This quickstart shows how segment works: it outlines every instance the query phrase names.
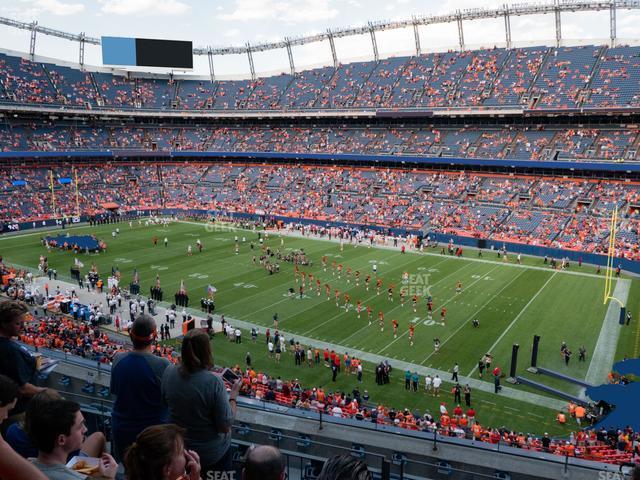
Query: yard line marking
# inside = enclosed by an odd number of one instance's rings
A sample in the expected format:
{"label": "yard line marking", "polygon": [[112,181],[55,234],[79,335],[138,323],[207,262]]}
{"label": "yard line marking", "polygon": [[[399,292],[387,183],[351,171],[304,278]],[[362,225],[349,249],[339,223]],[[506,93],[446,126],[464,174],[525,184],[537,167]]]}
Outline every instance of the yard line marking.
{"label": "yard line marking", "polygon": [[[467,287],[467,289],[471,288],[474,285],[484,279],[484,277],[490,273],[499,266],[495,266],[485,274],[480,276]],[[408,334],[408,330],[388,344],[387,346],[380,350],[377,354],[381,354],[381,353],[403,337]],[[456,293],[443,303],[440,305],[443,306],[447,304],[460,294]]]}
{"label": "yard line marking", "polygon": [[[441,348],[463,328],[471,320],[480,312],[490,303],[494,301],[496,297],[524,273],[524,270],[514,277],[497,292],[464,322],[448,337],[441,343],[440,348]],[[425,358],[421,364],[423,365],[429,358],[435,354],[435,350]]]}
{"label": "yard line marking", "polygon": [[[492,352],[497,345],[508,332],[527,309],[535,300],[540,294],[556,275],[558,271],[555,271],[543,285],[529,301],[520,312],[508,326],[496,341],[487,351]],[[472,369],[467,376],[472,376],[477,369],[477,365]]]}

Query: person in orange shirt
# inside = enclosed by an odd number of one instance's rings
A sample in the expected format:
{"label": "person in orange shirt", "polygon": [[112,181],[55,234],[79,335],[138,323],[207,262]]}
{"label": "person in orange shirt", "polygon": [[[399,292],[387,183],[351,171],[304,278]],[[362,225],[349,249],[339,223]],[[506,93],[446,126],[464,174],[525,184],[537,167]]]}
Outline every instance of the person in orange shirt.
{"label": "person in orange shirt", "polygon": [[562,412],[561,411],[557,414],[556,419],[560,424],[566,424],[566,415]]}
{"label": "person in orange shirt", "polygon": [[586,413],[586,409],[583,406],[579,405],[575,407],[575,411],[574,412],[576,420],[578,426],[581,426],[581,423],[584,418]]}

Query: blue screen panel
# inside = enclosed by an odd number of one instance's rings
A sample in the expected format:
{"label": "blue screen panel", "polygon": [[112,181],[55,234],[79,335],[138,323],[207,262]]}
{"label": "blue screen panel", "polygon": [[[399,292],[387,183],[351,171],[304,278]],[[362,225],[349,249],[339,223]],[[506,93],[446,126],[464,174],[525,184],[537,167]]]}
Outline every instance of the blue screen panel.
{"label": "blue screen panel", "polygon": [[101,41],[103,64],[114,65],[119,65],[136,66],[136,42],[134,38],[120,37],[106,37],[102,36]]}
{"label": "blue screen panel", "polygon": [[13,180],[12,183],[13,186],[24,186],[26,185],[26,181],[24,180]]}
{"label": "blue screen panel", "polygon": [[58,179],[58,182],[61,184],[70,184],[72,181],[72,179],[68,177],[62,177]]}

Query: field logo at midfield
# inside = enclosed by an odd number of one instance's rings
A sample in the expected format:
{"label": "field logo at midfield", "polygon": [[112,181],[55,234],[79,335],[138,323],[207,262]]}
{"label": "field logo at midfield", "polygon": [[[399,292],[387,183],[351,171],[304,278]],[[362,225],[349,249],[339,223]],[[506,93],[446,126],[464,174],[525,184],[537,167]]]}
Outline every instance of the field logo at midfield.
{"label": "field logo at midfield", "polygon": [[402,275],[401,288],[407,298],[412,299],[415,295],[419,298],[425,299],[431,295],[430,286],[430,273],[425,273],[413,274],[406,272]]}

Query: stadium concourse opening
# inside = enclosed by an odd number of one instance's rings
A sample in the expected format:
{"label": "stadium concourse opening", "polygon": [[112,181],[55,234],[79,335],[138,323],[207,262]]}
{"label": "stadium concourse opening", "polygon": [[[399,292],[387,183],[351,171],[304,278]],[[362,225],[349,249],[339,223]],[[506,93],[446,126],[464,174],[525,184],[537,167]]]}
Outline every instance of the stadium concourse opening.
{"label": "stadium concourse opening", "polygon": [[[84,65],[84,47],[100,40],[0,18],[0,23],[31,31],[30,54],[0,51],[0,275],[0,419],[8,417],[0,447],[0,477],[6,478],[7,457],[33,480],[74,469],[108,478],[191,480],[198,478],[272,478],[336,479],[338,469],[389,478],[615,478],[640,460],[640,418],[636,412],[640,314],[640,47],[616,41],[616,10],[640,8],[640,3],[617,1],[523,5],[412,19],[417,54],[380,59],[375,33],[397,26],[373,22],[364,30],[331,30],[316,37],[331,45],[333,64],[306,70],[295,69],[292,47],[316,41],[307,37],[266,44],[192,51],[208,56],[211,77],[152,73]],[[573,9],[607,12],[612,32],[610,41],[568,43],[561,38],[561,18]],[[510,17],[553,12],[557,35],[554,45],[517,45],[511,40]],[[494,48],[466,49],[462,24],[482,14],[504,21],[508,42]],[[460,50],[421,51],[419,27],[449,21],[458,25]],[[49,34],[81,42],[79,65],[37,56],[34,38]],[[340,63],[333,40],[360,32],[372,39],[373,60]],[[226,80],[213,76],[213,56],[240,53],[250,61],[251,78]],[[253,54],[286,47],[291,72],[267,77],[256,76]],[[117,51],[122,42],[140,48],[133,35],[110,46],[131,64],[160,64],[141,50]],[[187,69],[192,49],[188,41],[180,46]],[[90,458],[66,457],[79,449]]]}

